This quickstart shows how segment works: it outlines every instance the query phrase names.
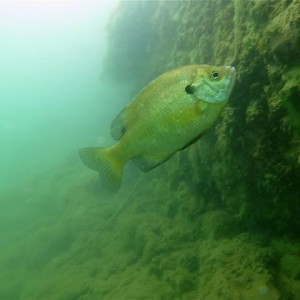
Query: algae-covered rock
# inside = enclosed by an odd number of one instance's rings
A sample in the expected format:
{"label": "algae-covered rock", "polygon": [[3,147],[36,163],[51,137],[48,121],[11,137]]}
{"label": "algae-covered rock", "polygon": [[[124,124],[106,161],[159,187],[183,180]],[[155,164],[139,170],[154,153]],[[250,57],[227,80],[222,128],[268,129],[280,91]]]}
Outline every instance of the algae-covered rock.
{"label": "algae-covered rock", "polygon": [[[132,71],[128,80],[135,81],[137,90],[157,75],[171,68],[185,64],[203,63],[212,64],[234,64],[237,70],[237,82],[228,106],[216,126],[195,145],[180,153],[165,165],[160,167],[161,173],[153,173],[153,180],[148,182],[149,189],[152,184],[158,187],[158,177],[164,185],[154,191],[166,194],[162,199],[166,204],[157,206],[164,217],[177,222],[172,235],[170,229],[165,232],[165,238],[171,245],[197,242],[201,239],[215,243],[216,248],[222,247],[223,239],[227,239],[228,252],[234,252],[242,266],[252,259],[237,255],[234,237],[243,232],[260,232],[266,245],[276,235],[297,235],[300,229],[300,197],[300,183],[299,101],[299,2],[295,0],[269,1],[219,1],[159,1],[155,9],[152,5],[144,23],[151,24],[148,43],[143,53],[147,58],[138,67],[140,73],[137,77]],[[201,291],[202,299],[273,299],[286,298],[287,292],[276,280],[274,269],[279,270],[274,258],[248,273],[247,268],[234,271],[244,283],[237,283],[244,291],[234,292],[229,282],[223,283],[227,288],[221,289],[223,279],[215,279],[219,286],[213,292],[203,288],[209,276],[200,271],[198,287]],[[154,245],[159,241],[156,236],[153,242],[147,241],[147,255],[157,257],[151,270],[161,278],[164,273],[164,241],[155,249]],[[198,255],[191,255],[199,264],[197,273],[204,268],[210,275],[219,273],[218,269],[209,269],[216,261],[207,262],[205,249],[201,248]],[[124,5],[120,9],[119,17],[112,26],[118,27],[126,21],[134,26],[140,20],[128,19],[128,6]],[[117,36],[111,36],[110,45],[114,50],[108,53],[107,62],[113,61],[119,44]],[[190,237],[185,240],[176,226],[189,225],[190,233],[180,230]],[[130,56],[126,64],[136,67],[136,60],[140,57]],[[250,257],[262,248],[257,245],[248,249]],[[125,46],[128,53],[134,53],[135,45],[130,43]],[[223,269],[225,263],[216,255],[217,267]],[[133,9],[140,10],[146,9],[148,3],[144,2]],[[249,241],[239,244],[243,253]],[[251,272],[256,270],[260,274],[257,278]],[[176,250],[170,246],[169,255]],[[231,261],[235,268],[237,261]],[[159,234],[164,235],[162,227]],[[289,292],[294,296],[298,292]],[[174,236],[179,238],[174,243]],[[146,42],[143,35],[142,43]]]}

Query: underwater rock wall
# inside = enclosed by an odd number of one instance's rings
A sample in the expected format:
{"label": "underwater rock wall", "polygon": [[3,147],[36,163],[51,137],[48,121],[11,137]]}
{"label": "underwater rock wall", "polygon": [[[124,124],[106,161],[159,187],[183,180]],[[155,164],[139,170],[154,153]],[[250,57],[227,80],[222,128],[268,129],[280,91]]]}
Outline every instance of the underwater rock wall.
{"label": "underwater rock wall", "polygon": [[202,196],[206,195],[211,207],[221,205],[226,211],[235,216],[235,220],[246,228],[264,230],[276,233],[284,232],[297,233],[300,228],[300,158],[300,108],[299,103],[300,69],[299,56],[300,2],[295,0],[269,1],[230,1],[216,0],[212,1],[145,1],[129,3],[123,3],[110,25],[110,45],[107,60],[107,70],[115,79],[135,82],[137,91],[157,75],[175,67],[187,64],[205,64],[224,65],[231,64],[237,67],[238,77],[231,99],[218,124],[202,141],[180,154],[168,184],[173,187],[186,178]]}
{"label": "underwater rock wall", "polygon": [[245,1],[241,0],[215,1],[143,1],[123,2],[109,26],[110,45],[106,61],[106,72],[113,80],[134,83],[137,92],[158,75],[177,66],[192,64],[234,65],[237,70],[237,81],[228,105],[215,127],[194,145],[176,155],[169,161],[146,175],[147,181],[133,193],[130,205],[116,221],[116,228],[122,227],[127,234],[122,236],[123,252],[131,254],[133,263],[144,267],[160,292],[160,299],[296,299],[300,298],[299,271],[294,266],[299,265],[300,193],[300,111],[299,100],[300,78],[300,14],[300,3],[296,0]]}

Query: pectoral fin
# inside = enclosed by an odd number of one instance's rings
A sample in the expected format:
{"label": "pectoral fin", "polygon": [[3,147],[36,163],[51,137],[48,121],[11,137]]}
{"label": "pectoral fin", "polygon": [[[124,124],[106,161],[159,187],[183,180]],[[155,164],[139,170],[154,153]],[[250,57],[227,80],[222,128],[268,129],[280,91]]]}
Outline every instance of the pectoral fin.
{"label": "pectoral fin", "polygon": [[202,115],[205,111],[207,109],[208,105],[207,103],[202,101],[203,100],[199,100],[195,105],[195,111],[198,115]]}

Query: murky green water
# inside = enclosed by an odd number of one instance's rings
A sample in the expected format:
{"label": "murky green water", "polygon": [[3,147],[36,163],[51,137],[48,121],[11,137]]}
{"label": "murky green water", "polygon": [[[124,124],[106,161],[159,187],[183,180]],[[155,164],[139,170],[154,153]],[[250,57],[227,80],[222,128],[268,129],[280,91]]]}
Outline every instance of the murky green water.
{"label": "murky green water", "polygon": [[[299,121],[299,50],[297,0],[267,1],[123,1],[120,7],[110,1],[0,1],[0,300],[227,300],[274,299],[300,300],[299,217]],[[113,195],[104,189],[97,175],[83,165],[78,156],[78,149],[82,147],[111,145],[110,124],[116,115],[144,85],[163,72],[182,65],[198,63],[222,65],[234,64],[237,70],[237,81],[228,106],[213,128],[197,143],[178,153],[163,165],[148,173],[142,173],[131,164],[126,165],[121,191]]]}

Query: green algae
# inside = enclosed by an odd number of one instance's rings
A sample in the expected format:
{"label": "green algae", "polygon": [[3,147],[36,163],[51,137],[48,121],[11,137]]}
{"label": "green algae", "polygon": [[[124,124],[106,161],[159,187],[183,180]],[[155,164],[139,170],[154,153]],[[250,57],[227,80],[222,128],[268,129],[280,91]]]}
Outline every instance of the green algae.
{"label": "green algae", "polygon": [[[242,230],[233,230],[237,224],[223,211],[205,210],[198,219],[191,218],[187,206],[170,215],[167,205],[174,200],[179,206],[184,194],[174,192],[164,196],[165,187],[160,185],[156,188],[157,198],[146,198],[152,188],[151,176],[137,188],[137,192],[132,201],[111,225],[99,234],[100,230],[113,213],[112,209],[117,208],[120,202],[107,202],[101,198],[101,193],[90,194],[89,182],[93,176],[81,176],[84,169],[78,168],[69,176],[67,170],[60,172],[70,177],[68,195],[72,197],[63,211],[52,213],[36,220],[24,236],[20,238],[14,249],[7,244],[8,252],[2,252],[0,263],[6,279],[1,281],[2,296],[7,291],[7,299],[76,299],[177,299],[182,294],[186,300],[198,297],[206,299],[215,299],[220,296],[226,299],[252,299],[259,294],[261,289],[267,289],[270,299],[277,299],[279,282],[289,282],[280,288],[287,293],[297,294],[298,270],[295,266],[299,241],[273,239],[265,235],[238,233]],[[64,200],[66,192],[62,187],[57,200]],[[77,199],[82,199],[84,194],[84,211]],[[78,176],[81,180],[81,187],[78,191],[78,181],[74,179]],[[13,291],[18,283],[19,293]],[[13,266],[18,267],[18,272],[13,271]],[[48,179],[49,187],[54,183]],[[153,180],[160,174],[153,174]],[[80,189],[86,191],[78,195]],[[32,185],[32,194],[36,191]],[[43,211],[42,207],[36,215]]]}
{"label": "green algae", "polygon": [[281,97],[288,112],[287,122],[290,122],[292,126],[294,126],[296,130],[300,133],[300,107],[298,99],[299,94],[300,78],[300,65],[296,65],[291,69],[284,75],[283,80],[285,83],[283,87],[280,92]]}

